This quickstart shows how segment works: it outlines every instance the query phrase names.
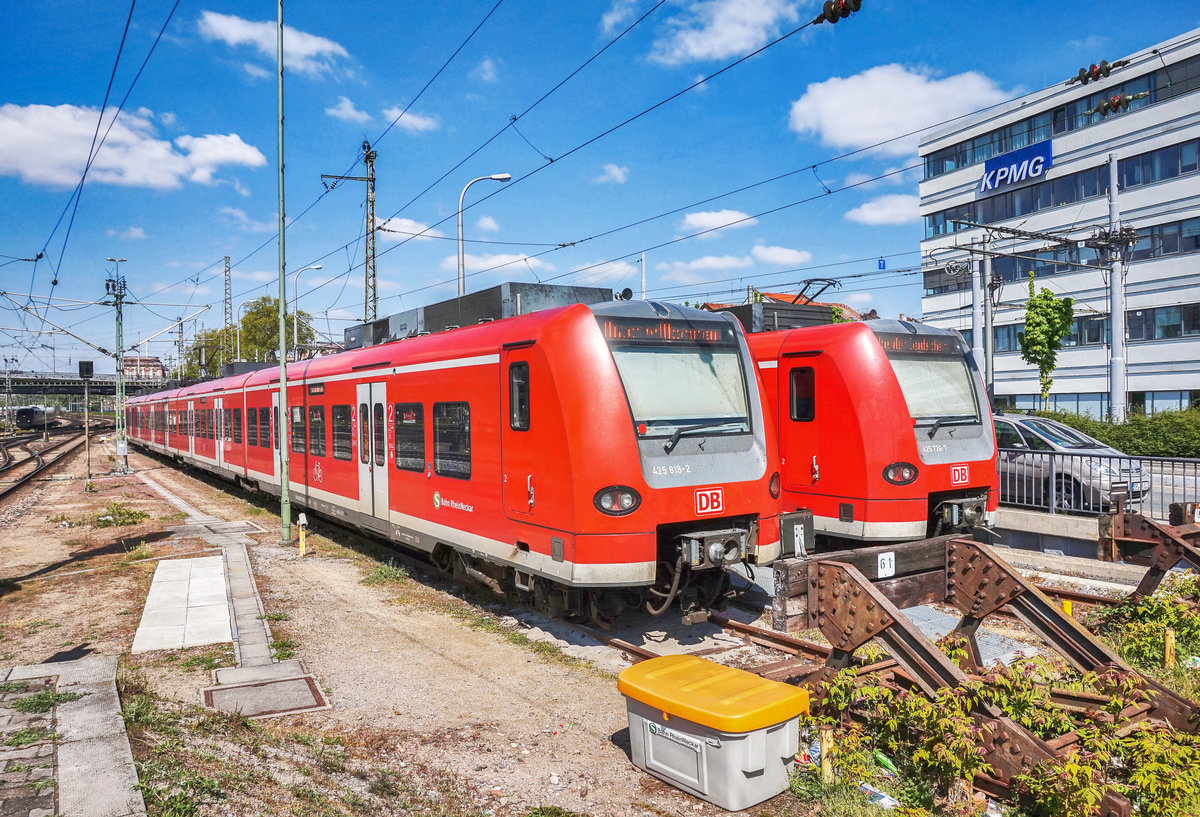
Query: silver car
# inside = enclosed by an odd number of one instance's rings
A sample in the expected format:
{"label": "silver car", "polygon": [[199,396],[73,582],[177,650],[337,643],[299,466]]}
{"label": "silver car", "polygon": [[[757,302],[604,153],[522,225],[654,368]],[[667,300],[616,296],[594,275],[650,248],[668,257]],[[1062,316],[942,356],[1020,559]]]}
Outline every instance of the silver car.
{"label": "silver car", "polygon": [[1150,477],[1138,461],[1060,422],[1036,416],[996,414],[994,418],[998,456],[1001,503],[1046,508],[1052,505],[1056,511],[1106,512],[1109,507],[1109,495],[1114,484],[1127,484],[1131,500],[1141,500],[1150,490]]}

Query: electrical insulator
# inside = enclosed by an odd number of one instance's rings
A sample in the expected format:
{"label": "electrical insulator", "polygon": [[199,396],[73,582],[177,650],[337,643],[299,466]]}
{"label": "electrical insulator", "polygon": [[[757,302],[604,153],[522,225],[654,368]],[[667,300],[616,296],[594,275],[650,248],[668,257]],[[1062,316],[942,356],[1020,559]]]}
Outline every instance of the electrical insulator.
{"label": "electrical insulator", "polygon": [[835,23],[850,16],[851,14],[860,10],[862,5],[862,0],[825,0],[821,14],[813,20],[813,24],[818,24],[824,22]]}

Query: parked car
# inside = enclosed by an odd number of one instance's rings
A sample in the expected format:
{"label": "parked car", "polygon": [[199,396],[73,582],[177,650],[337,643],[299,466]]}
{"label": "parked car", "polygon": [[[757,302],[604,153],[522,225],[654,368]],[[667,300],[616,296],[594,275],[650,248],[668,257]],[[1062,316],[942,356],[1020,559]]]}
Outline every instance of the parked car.
{"label": "parked car", "polygon": [[1130,499],[1139,500],[1148,494],[1151,486],[1150,477],[1138,461],[1064,424],[1047,418],[1023,415],[997,414],[994,418],[998,457],[1001,503],[1049,508],[1052,496],[1055,510],[1066,512],[1075,511],[1107,512],[1109,505],[1109,496],[1114,483],[1128,484]]}

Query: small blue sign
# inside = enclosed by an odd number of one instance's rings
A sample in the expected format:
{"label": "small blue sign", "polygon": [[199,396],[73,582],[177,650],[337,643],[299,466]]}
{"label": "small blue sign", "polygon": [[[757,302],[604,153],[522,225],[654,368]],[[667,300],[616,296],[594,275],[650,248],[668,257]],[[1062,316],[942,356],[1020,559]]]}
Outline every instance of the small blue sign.
{"label": "small blue sign", "polygon": [[1047,140],[985,160],[984,173],[978,191],[982,193],[1012,184],[1039,178],[1052,166],[1053,161],[1052,140]]}
{"label": "small blue sign", "polygon": [[885,259],[881,258],[878,261],[878,270],[886,270],[886,263]]}

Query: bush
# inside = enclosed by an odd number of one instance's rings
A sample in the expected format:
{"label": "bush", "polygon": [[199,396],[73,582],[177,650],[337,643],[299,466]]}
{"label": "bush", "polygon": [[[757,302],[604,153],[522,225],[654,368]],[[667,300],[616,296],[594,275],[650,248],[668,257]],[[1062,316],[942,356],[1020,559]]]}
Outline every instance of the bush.
{"label": "bush", "polygon": [[1144,456],[1200,458],[1200,409],[1160,412],[1152,415],[1130,414],[1124,423],[1115,423],[1067,412],[1037,412],[1037,414],[1066,424],[1130,456]]}

